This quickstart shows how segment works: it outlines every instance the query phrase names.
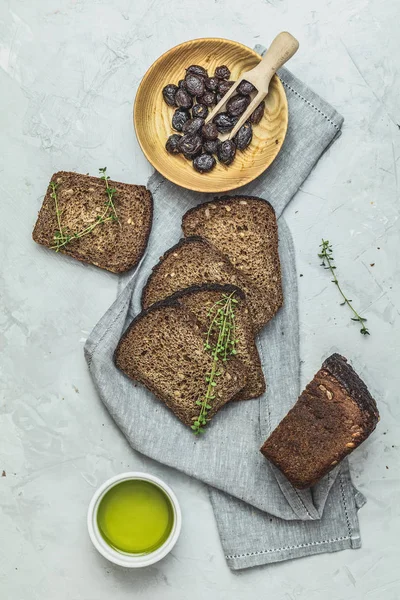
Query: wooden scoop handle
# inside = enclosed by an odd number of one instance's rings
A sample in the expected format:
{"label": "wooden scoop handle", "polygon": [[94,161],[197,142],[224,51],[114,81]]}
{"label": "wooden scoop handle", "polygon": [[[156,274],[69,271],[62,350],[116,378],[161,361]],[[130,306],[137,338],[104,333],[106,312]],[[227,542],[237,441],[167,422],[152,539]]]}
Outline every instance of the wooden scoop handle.
{"label": "wooden scoop handle", "polygon": [[[252,81],[259,91],[263,91],[267,92],[270,81],[275,72],[295,54],[299,47],[299,43],[289,32],[281,32],[275,37],[261,61],[255,68],[252,73],[253,74]],[[254,82],[255,78],[259,84],[258,86]]]}
{"label": "wooden scoop handle", "polygon": [[263,58],[257,66],[247,73],[244,73],[242,77],[252,83],[258,91],[256,95],[229,135],[228,139],[232,139],[250,116],[259,103],[265,98],[268,92],[270,82],[277,69],[278,69],[293,56],[299,47],[299,43],[292,35],[287,32],[282,32],[275,37]]}

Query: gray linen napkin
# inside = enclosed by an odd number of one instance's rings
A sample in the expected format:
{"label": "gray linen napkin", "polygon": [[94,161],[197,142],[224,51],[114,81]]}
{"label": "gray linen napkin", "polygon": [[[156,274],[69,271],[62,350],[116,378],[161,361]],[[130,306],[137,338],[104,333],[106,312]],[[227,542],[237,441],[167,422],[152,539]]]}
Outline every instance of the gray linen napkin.
{"label": "gray linen napkin", "polygon": [[120,280],[127,283],[115,302],[96,326],[86,342],[85,354],[93,380],[103,402],[133,448],[163,463],[176,468],[210,485],[210,495],[227,562],[231,569],[239,569],[322,552],[360,547],[357,510],[366,500],[353,486],[346,461],[311,490],[298,491],[260,455],[259,447],[298,398],[300,374],[298,307],[294,249],[290,233],[281,213],[324,152],[340,134],[343,119],[334,109],[283,68],[279,73],[288,97],[290,119],[287,135],[281,152],[266,173],[237,193],[264,197],[273,204],[278,218],[285,305],[259,335],[257,341],[267,382],[267,392],[260,399],[229,404],[217,414],[202,437],[196,438],[189,429],[181,424],[169,410],[141,385],[136,386],[114,367],[112,356],[121,335],[134,316],[140,311],[140,294],[149,274],[161,255],[181,237],[181,217],[188,209],[211,197],[180,188],[155,173],[147,184],[154,197],[154,222],[147,253],[132,277]]}

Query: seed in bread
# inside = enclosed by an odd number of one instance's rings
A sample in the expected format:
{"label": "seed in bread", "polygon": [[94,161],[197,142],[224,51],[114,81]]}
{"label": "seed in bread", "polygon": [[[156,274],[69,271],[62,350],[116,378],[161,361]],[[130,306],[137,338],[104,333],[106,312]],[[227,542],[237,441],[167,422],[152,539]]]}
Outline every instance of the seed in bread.
{"label": "seed in bread", "polygon": [[[168,299],[152,306],[138,315],[133,321],[117,346],[114,357],[115,365],[129,377],[142,383],[173,411],[176,416],[186,425],[191,427],[199,413],[199,406],[195,403],[205,395],[207,388],[206,377],[211,370],[213,361],[211,354],[204,349],[204,339],[199,322],[195,319],[194,315],[175,300]],[[232,358],[225,362],[218,363],[219,376],[217,377],[214,398],[207,418],[211,418],[219,409],[236,395],[246,385],[246,368],[237,358]]]}
{"label": "seed in bread", "polygon": [[261,448],[262,454],[276,466],[296,488],[303,489],[313,485],[331,470],[370,435],[379,421],[379,413],[375,401],[370,394],[365,384],[344,358],[338,354],[333,354],[328,358],[300,396],[295,405],[272,433]]}
{"label": "seed in bread", "polygon": [[[116,190],[113,199],[118,220],[101,223],[86,235],[76,238],[73,234],[84,231],[95,222],[103,214],[108,200],[105,183],[102,179],[72,172],[61,171],[54,174],[51,180],[57,186],[56,191],[61,226],[72,238],[70,242],[59,248],[59,251],[72,257],[115,273],[127,271],[137,265],[145,251],[152,226],[153,204],[151,193],[143,186],[122,183],[109,180],[108,185]],[[51,196],[52,191],[49,185],[33,231],[34,242],[56,250],[55,236],[59,228],[54,197]]]}
{"label": "seed in bread", "polygon": [[206,239],[222,253],[228,257],[231,262],[241,273],[247,277],[260,292],[259,297],[260,302],[257,312],[259,316],[260,327],[268,322],[274,315],[283,303],[281,275],[278,247],[278,233],[275,212],[269,202],[259,198],[244,196],[226,196],[197,206],[190,210],[183,216],[182,225],[185,236],[197,235]]}

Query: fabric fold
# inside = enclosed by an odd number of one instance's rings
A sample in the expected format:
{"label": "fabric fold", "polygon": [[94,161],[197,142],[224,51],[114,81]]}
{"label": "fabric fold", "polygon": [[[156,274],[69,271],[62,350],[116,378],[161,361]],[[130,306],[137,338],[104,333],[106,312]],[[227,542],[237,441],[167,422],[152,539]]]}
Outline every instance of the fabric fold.
{"label": "fabric fold", "polygon": [[289,521],[276,518],[259,511],[232,497],[210,488],[210,497],[215,515],[218,529],[228,566],[233,570],[237,570],[311,555],[348,549],[358,549],[361,545],[357,515],[356,497],[353,492],[347,460],[342,466],[339,475],[328,497],[322,518],[311,522]]}

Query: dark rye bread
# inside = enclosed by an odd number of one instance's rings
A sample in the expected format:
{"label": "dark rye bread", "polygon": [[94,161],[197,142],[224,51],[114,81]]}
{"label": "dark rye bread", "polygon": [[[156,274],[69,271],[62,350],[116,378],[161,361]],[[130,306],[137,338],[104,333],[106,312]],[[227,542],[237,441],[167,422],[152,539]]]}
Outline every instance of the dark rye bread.
{"label": "dark rye bread", "polygon": [[193,314],[201,326],[201,331],[203,335],[203,341],[210,326],[210,318],[208,311],[226,295],[232,294],[238,302],[235,307],[235,320],[236,356],[247,369],[247,382],[245,386],[233,399],[238,400],[245,400],[259,397],[266,389],[265,381],[257,348],[255,343],[251,318],[244,293],[238,287],[230,285],[208,284],[201,286],[193,286],[174,294],[169,300],[175,300]]}
{"label": "dark rye bread", "polygon": [[[175,300],[168,299],[154,305],[141,313],[134,319],[120,341],[114,355],[114,362],[127,376],[142,383],[173,411],[176,416],[186,425],[191,426],[199,413],[199,407],[195,402],[205,394],[207,388],[206,377],[212,366],[212,357],[204,348],[204,341],[199,324],[193,314]],[[212,417],[223,405],[233,398],[246,383],[246,369],[238,359],[231,359],[225,363],[221,363],[220,374],[216,381],[215,396],[207,418]]]}
{"label": "dark rye bread", "polygon": [[278,249],[278,235],[276,215],[274,210],[270,203],[260,198],[245,196],[226,196],[200,205],[190,210],[183,216],[182,225],[185,236],[199,235],[212,243],[217,249],[228,257],[232,264],[254,284],[261,292],[259,296],[261,302],[257,311],[260,317],[261,326],[267,323],[282,305],[283,300],[280,263]]}
{"label": "dark rye bread", "polygon": [[294,487],[302,489],[312,486],[365,440],[375,428],[379,419],[379,413],[375,401],[370,394],[365,384],[343,357],[338,354],[333,354],[327,359],[303,392],[294,406],[262,446],[261,451],[265,457],[281,470]]}
{"label": "dark rye bread", "polygon": [[[75,258],[115,273],[127,271],[137,265],[145,251],[152,226],[153,204],[151,193],[143,186],[122,183],[109,180],[109,186],[116,188],[114,203],[118,217],[118,222],[110,221],[100,224],[89,233],[81,238],[72,240],[59,251]],[[62,227],[70,234],[82,231],[94,222],[99,215],[103,214],[107,199],[104,180],[98,178],[72,172],[61,171],[54,174],[51,181],[57,184],[57,195]],[[33,231],[34,241],[49,248],[54,248],[54,236],[58,228],[55,204],[49,185]]]}
{"label": "dark rye bread", "polygon": [[251,313],[254,328],[258,330],[259,322],[258,306],[260,302],[258,295],[258,291],[240,272],[236,270],[226,256],[222,255],[217,249],[206,240],[198,236],[193,236],[182,239],[162,256],[159,263],[153,269],[142,292],[142,307],[147,308],[152,304],[165,298],[176,292],[191,286],[209,283],[230,284],[235,285],[244,291]]}

